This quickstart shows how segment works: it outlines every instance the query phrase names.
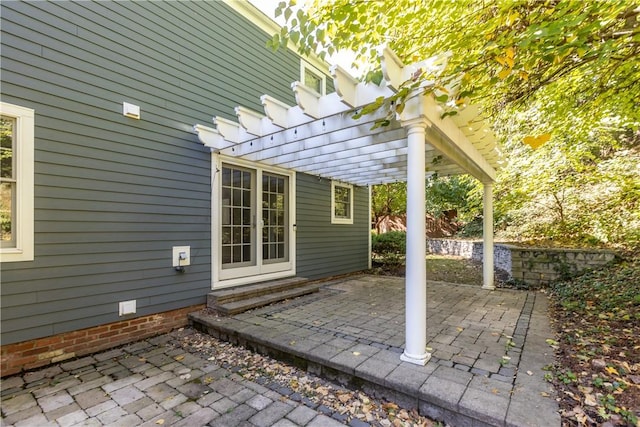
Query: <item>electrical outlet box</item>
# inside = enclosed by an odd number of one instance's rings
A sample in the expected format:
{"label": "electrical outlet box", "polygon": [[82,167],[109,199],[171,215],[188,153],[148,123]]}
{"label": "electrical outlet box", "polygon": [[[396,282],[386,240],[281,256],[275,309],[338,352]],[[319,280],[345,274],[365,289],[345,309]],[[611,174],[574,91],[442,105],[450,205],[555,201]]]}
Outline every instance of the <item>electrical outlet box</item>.
{"label": "electrical outlet box", "polygon": [[119,316],[122,316],[130,314],[135,314],[136,312],[136,300],[130,300],[128,301],[123,301],[119,302]]}
{"label": "electrical outlet box", "polygon": [[174,246],[173,248],[172,267],[182,267],[190,265],[190,246]]}

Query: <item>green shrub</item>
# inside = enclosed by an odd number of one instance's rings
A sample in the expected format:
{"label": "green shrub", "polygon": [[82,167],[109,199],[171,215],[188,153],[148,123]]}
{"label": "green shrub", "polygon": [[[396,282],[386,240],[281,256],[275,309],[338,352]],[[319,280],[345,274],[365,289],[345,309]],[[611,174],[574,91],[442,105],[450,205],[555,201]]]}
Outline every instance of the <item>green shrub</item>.
{"label": "green shrub", "polygon": [[376,261],[386,265],[398,265],[402,264],[406,250],[406,232],[398,231],[392,231],[387,233],[377,234],[372,234],[372,249],[373,257]]}
{"label": "green shrub", "polygon": [[372,234],[372,252],[378,255],[393,254],[399,254],[404,255],[406,250],[406,232],[398,231],[390,231],[390,232],[379,234]]}

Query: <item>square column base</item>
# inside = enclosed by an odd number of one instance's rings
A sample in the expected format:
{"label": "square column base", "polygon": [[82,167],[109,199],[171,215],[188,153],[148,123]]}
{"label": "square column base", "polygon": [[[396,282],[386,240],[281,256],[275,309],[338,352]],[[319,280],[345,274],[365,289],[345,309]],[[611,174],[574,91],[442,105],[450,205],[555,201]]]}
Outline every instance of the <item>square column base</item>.
{"label": "square column base", "polygon": [[404,352],[404,353],[400,355],[400,359],[403,361],[417,365],[424,366],[425,366],[428,361],[429,361],[431,357],[431,353],[426,352],[425,354],[421,355],[411,355]]}

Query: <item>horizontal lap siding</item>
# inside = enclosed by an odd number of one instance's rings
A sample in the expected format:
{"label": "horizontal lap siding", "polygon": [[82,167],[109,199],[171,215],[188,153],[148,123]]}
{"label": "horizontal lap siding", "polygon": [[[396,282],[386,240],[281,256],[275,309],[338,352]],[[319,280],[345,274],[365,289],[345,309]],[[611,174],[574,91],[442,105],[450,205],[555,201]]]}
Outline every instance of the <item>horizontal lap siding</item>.
{"label": "horizontal lap siding", "polygon": [[[260,110],[260,95],[267,93],[289,103],[295,102],[289,84],[299,78],[299,59],[290,51],[274,53],[264,47],[268,36],[222,2],[2,2],[2,101],[35,109],[35,261],[2,264],[2,344],[7,344],[118,321],[118,301],[136,299],[138,317],[202,303],[211,284],[210,152],[199,143],[191,127],[196,123],[210,125],[214,114],[231,118],[237,104]],[[171,268],[173,246],[191,245],[191,265],[183,275]],[[122,101],[141,106],[141,121],[122,116]]]}
{"label": "horizontal lap siding", "polygon": [[303,174],[297,174],[296,189],[297,194],[296,215],[297,230],[296,234],[297,270],[298,276],[313,278],[320,278],[362,270],[368,268],[368,241],[369,237],[368,208],[368,189],[364,187],[354,187],[354,224],[331,224],[331,181]]}

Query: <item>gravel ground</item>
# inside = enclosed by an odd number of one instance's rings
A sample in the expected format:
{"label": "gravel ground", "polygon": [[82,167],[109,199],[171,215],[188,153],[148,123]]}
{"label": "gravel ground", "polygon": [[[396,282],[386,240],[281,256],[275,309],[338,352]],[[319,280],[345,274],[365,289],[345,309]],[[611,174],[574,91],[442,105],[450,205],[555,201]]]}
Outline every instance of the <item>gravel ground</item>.
{"label": "gravel ground", "polygon": [[190,328],[179,329],[173,344],[209,360],[250,380],[277,391],[292,400],[300,402],[321,412],[339,412],[345,424],[359,425],[356,420],[375,426],[393,427],[410,426],[430,427],[442,424],[420,416],[416,410],[409,411],[398,407],[395,403],[379,399],[360,391],[352,390],[328,381],[310,373],[271,358],[219,340]]}

